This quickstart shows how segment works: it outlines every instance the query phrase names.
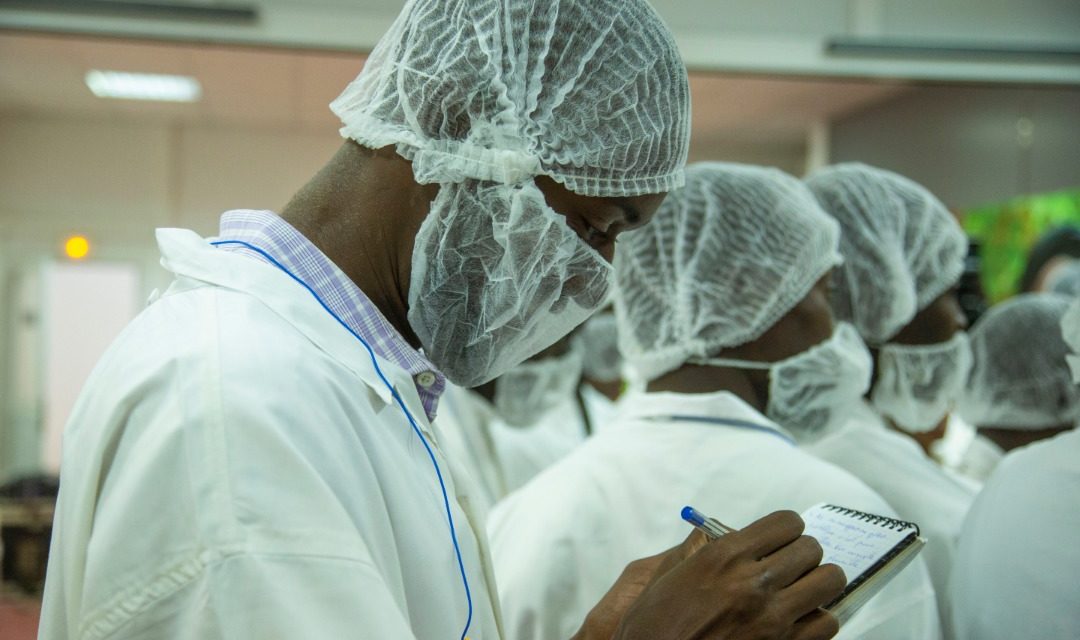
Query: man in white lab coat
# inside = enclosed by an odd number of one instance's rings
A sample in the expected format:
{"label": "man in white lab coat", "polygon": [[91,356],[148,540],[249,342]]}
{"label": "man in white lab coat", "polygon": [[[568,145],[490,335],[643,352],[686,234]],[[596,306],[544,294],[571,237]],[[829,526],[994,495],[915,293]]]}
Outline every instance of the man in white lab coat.
{"label": "man in white lab coat", "polygon": [[[648,387],[622,398],[615,421],[495,508],[488,524],[508,635],[519,640],[564,637],[581,623],[593,602],[616,579],[627,560],[675,544],[686,532],[679,510],[688,503],[738,529],[763,513],[777,509],[804,510],[823,501],[890,517],[895,514],[884,501],[853,476],[800,450],[795,441],[818,436],[841,423],[846,408],[857,402],[869,384],[870,356],[850,326],[834,328],[826,294],[829,271],[839,262],[837,225],[823,213],[800,181],[777,170],[709,162],[687,168],[687,186],[670,194],[649,226],[625,236],[618,245],[616,309],[622,350],[632,370]],[[939,637],[938,617],[933,590],[923,564],[919,561],[905,571],[840,631],[842,636],[898,639]]]}
{"label": "man in white lab coat", "polygon": [[[489,380],[566,334],[607,300],[613,238],[623,229],[646,223],[666,192],[681,183],[689,126],[687,77],[670,34],[644,0],[533,3],[525,0],[412,0],[373,52],[363,72],[332,105],[349,140],[282,212],[234,211],[223,216],[219,237],[207,240],[182,229],[158,231],[164,266],[177,276],[172,285],[122,333],[92,374],[64,433],[64,459],[40,634],[45,639],[491,638],[502,637],[487,551],[456,461],[447,459],[429,428],[446,378],[469,387]],[[798,539],[800,519],[774,513],[733,539],[706,544],[696,535],[668,553],[633,564],[590,616],[578,637],[686,637],[684,629],[708,629],[711,636],[828,638],[836,621],[815,611],[843,588]],[[775,574],[806,577],[764,581]],[[668,601],[689,603],[673,613]]]}
{"label": "man in white lab coat", "polygon": [[944,613],[944,597],[960,527],[976,489],[945,472],[911,437],[936,428],[959,396],[971,364],[965,317],[954,294],[967,252],[967,239],[947,208],[923,187],[894,173],[859,164],[841,164],[820,170],[805,180],[823,207],[840,224],[843,264],[837,268],[831,301],[837,317],[854,325],[875,355],[875,380],[866,402],[860,403],[844,428],[810,446],[810,452],[853,473],[886,499],[903,518],[918,522],[928,540],[924,553]]}
{"label": "man in white lab coat", "polygon": [[[1066,364],[1080,348],[1080,303],[1055,295],[1027,294],[1008,301],[983,316],[972,332],[976,363],[968,392],[960,407],[978,423],[994,426],[990,433],[1009,451],[987,482],[965,519],[950,580],[951,623],[957,640],[993,640],[1011,638],[1070,639],[1080,637],[1080,581],[1080,547],[1076,543],[1080,519],[1080,433],[1074,428],[1080,401],[1080,367]],[[1029,444],[1011,447],[1025,439]],[[1061,340],[1060,327],[1069,346]]]}

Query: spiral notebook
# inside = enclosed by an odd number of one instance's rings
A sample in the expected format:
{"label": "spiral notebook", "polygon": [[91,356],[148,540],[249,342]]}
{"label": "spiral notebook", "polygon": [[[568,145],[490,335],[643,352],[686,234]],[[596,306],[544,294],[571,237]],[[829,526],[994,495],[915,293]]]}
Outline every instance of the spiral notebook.
{"label": "spiral notebook", "polygon": [[914,559],[926,542],[920,535],[919,527],[914,523],[876,515],[823,503],[810,508],[801,515],[806,525],[804,533],[817,539],[824,551],[823,563],[834,563],[842,568],[848,581],[845,591],[826,607],[843,624],[887,583]]}

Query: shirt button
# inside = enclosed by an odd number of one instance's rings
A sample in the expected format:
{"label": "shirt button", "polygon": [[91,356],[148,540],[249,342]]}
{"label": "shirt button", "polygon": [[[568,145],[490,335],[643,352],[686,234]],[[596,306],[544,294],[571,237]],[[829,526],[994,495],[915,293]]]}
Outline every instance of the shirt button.
{"label": "shirt button", "polygon": [[415,378],[415,382],[422,388],[427,389],[436,383],[436,375],[430,371],[425,371],[418,374]]}

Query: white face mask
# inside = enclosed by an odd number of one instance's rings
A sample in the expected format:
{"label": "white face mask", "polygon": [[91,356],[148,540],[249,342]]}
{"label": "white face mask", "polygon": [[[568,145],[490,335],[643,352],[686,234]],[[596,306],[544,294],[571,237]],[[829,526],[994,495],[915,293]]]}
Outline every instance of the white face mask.
{"label": "white face mask", "polygon": [[548,207],[542,193],[532,182],[510,185],[468,180],[461,183],[443,184],[416,236],[412,264],[408,320],[432,362],[455,384],[471,388],[491,380],[565,336],[606,302],[612,279],[612,267],[568,226],[566,219]]}
{"label": "white face mask", "polygon": [[536,423],[542,416],[555,407],[573,398],[582,376],[583,358],[578,351],[570,351],[564,355],[535,361],[524,362],[505,373],[496,380],[494,403],[496,411],[507,424],[521,427]]}
{"label": "white face mask", "polygon": [[872,371],[872,360],[869,352],[854,327],[848,323],[838,323],[831,337],[803,352],[774,363],[715,358],[694,360],[699,363],[714,366],[768,370],[770,382],[766,416],[789,431],[801,443],[812,442],[842,426],[850,412],[868,390]]}
{"label": "white face mask", "polygon": [[887,344],[881,347],[878,356],[878,378],[871,396],[871,403],[900,428],[912,433],[928,432],[938,425],[960,396],[972,365],[971,343],[966,332],[959,332],[948,341],[930,345],[913,345]]}

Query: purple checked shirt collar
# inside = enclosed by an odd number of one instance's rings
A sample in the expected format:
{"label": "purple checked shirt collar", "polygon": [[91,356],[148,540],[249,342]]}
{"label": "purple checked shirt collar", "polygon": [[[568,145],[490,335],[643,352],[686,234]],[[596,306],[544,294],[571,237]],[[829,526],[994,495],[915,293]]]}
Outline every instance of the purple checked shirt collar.
{"label": "purple checked shirt collar", "polygon": [[[312,288],[343,322],[366,341],[378,356],[398,366],[411,375],[428,418],[434,420],[440,396],[446,387],[446,377],[421,353],[412,347],[393,327],[365,294],[328,258],[303,235],[279,216],[270,211],[248,210],[234,210],[222,214],[218,239],[243,241],[263,250]],[[243,254],[267,263],[263,256],[241,245],[220,245],[221,249]]]}

